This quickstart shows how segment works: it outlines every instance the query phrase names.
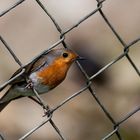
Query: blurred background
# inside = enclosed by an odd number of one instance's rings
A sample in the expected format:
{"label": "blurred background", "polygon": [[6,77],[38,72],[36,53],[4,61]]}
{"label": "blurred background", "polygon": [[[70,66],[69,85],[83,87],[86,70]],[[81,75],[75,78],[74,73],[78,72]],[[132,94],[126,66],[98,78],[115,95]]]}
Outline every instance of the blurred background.
{"label": "blurred background", "polygon": [[[35,1],[27,0],[26,1],[2,17],[0,19],[0,33],[4,38],[24,65],[27,63],[37,55],[48,48],[57,41],[58,41],[60,36],[52,22]],[[97,13],[85,21],[76,28],[66,35],[66,42],[79,54],[87,59],[81,63],[85,69],[89,76],[94,75],[97,71],[123,53],[123,47],[106,24],[99,13]],[[107,69],[93,80],[93,86],[100,100],[111,114],[117,122],[129,112],[139,105],[140,101],[140,80],[138,75],[125,57]],[[56,124],[67,139],[72,140],[99,140],[112,131],[112,125],[99,106],[88,91],[81,94],[62,107],[53,114],[53,118]],[[31,129],[45,119],[42,117],[43,113],[42,108],[27,98],[22,98],[11,103],[0,115],[0,131],[6,140],[15,140],[21,137]],[[107,0],[103,3],[103,7],[102,9],[123,40],[128,44],[129,43],[140,36],[140,30],[139,26],[140,20],[140,0],[131,1],[133,0]],[[42,0],[43,3],[48,10],[64,31],[76,23],[82,18],[95,9],[97,4],[95,0],[58,0]],[[82,88],[85,84],[85,80],[81,73],[75,64],[73,64],[64,82],[59,86],[47,94],[41,96],[50,106],[54,107],[68,97]],[[11,76],[19,67],[0,41],[0,84],[1,84],[8,80]],[[120,126],[120,132],[125,140],[140,140],[140,112],[138,112]],[[55,140],[59,139],[58,135],[48,122],[47,123],[27,139],[32,140]],[[140,42],[131,47],[129,54],[136,65],[140,70]],[[0,13],[18,1],[16,0],[0,0]],[[115,134],[111,139],[116,140]],[[3,95],[4,91],[0,95],[1,97]]]}

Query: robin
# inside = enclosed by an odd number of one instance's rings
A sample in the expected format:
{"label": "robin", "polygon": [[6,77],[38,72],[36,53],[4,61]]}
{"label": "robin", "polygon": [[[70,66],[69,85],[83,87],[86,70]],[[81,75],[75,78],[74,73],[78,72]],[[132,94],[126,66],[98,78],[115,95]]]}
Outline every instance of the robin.
{"label": "robin", "polygon": [[[21,97],[30,96],[34,96],[35,94],[32,89],[31,86],[32,85],[36,91],[40,94],[46,93],[47,92],[59,85],[65,78],[68,71],[71,65],[76,59],[80,58],[76,53],[71,50],[62,48],[58,49],[53,49],[48,53],[43,55],[37,60],[36,61],[29,64],[25,67],[26,70],[24,74],[20,76],[11,83],[11,87],[9,89],[0,100],[0,113],[5,107],[5,106],[13,100],[17,99]],[[19,73],[21,70],[20,68],[12,77]]]}

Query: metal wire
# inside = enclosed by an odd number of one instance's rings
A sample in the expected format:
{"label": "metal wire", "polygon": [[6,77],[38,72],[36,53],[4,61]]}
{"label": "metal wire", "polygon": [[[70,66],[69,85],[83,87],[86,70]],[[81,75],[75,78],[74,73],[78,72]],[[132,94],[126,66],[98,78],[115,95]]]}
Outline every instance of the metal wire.
{"label": "metal wire", "polygon": [[[65,48],[69,48],[69,45],[65,42],[65,38],[67,34],[74,30],[75,28],[79,26],[89,18],[98,13],[101,15],[107,25],[121,44],[123,47],[122,51],[123,51],[120,55],[111,61],[102,68],[96,73],[93,75],[89,77],[85,70],[84,69],[77,60],[76,64],[79,68],[86,79],[85,84],[85,86],[75,93],[70,96],[54,107],[50,108],[47,104],[46,106],[44,102],[41,98],[36,90],[34,88],[33,90],[37,98],[37,99],[30,97],[28,97],[43,107],[43,109],[46,109],[44,121],[39,124],[24,135],[19,138],[19,140],[24,140],[34,133],[41,127],[47,123],[50,123],[59,136],[61,140],[66,140],[62,134],[60,130],[56,125],[56,123],[52,120],[54,112],[63,106],[68,102],[80,95],[86,90],[90,91],[89,92],[95,100],[98,105],[104,113],[107,118],[109,119],[112,124],[113,128],[112,131],[102,138],[102,140],[107,140],[115,134],[116,134],[118,140],[123,140],[123,138],[119,131],[119,127],[120,128],[122,124],[139,111],[140,111],[140,106],[137,107],[132,111],[124,116],[121,120],[117,121],[113,118],[111,114],[105,106],[100,100],[100,97],[98,97],[93,88],[93,85],[91,88],[92,80],[104,71],[125,57],[126,57],[128,61],[139,77],[140,77],[140,71],[133,60],[132,59],[129,54],[129,49],[134,46],[134,45],[140,41],[140,37],[134,40],[127,44],[118,33],[103,11],[102,9],[103,5],[106,0],[96,0],[97,2],[97,8],[92,11],[84,17],[79,20],[79,21],[69,28],[67,30],[63,31],[55,19],[54,19],[52,14],[48,11],[46,5],[45,7],[41,1],[42,0],[36,0],[36,2],[51,20],[54,25],[56,29],[60,34],[60,39],[55,43],[48,49],[43,51],[30,62],[24,66],[21,62],[8,44],[6,40],[0,34],[0,40],[7,49],[14,59],[16,63],[20,66],[21,70],[21,72],[16,75],[12,78],[4,83],[4,84],[0,85],[0,91],[1,91],[9,84],[15,79],[22,75],[26,70],[26,65],[35,61],[39,59],[42,55],[47,53],[52,49],[56,47],[60,44],[62,44]],[[6,14],[24,2],[26,0],[19,0],[19,1],[10,6],[9,8],[0,13],[0,17],[4,16]],[[0,137],[3,140],[4,140],[3,136],[1,134]]]}

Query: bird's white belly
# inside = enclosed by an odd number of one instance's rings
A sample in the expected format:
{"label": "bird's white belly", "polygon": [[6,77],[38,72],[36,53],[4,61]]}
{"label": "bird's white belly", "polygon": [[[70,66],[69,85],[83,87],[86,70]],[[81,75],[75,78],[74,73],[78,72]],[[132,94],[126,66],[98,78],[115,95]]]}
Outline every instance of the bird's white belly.
{"label": "bird's white belly", "polygon": [[39,93],[40,94],[42,94],[48,92],[50,90],[49,86],[42,84],[41,85],[41,81],[42,79],[38,77],[36,73],[34,73],[36,72],[32,73],[29,77],[32,82],[34,87]]}

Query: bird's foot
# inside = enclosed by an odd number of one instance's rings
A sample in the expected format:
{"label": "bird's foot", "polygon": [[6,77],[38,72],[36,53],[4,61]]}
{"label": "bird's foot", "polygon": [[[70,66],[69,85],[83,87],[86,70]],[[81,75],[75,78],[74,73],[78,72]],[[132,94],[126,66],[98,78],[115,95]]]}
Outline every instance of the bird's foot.
{"label": "bird's foot", "polygon": [[28,80],[27,83],[28,83],[25,88],[30,89],[34,88],[33,87],[33,82],[30,80]]}

